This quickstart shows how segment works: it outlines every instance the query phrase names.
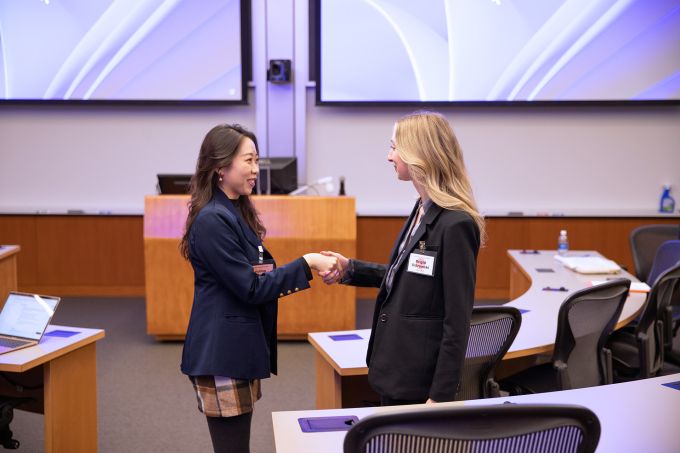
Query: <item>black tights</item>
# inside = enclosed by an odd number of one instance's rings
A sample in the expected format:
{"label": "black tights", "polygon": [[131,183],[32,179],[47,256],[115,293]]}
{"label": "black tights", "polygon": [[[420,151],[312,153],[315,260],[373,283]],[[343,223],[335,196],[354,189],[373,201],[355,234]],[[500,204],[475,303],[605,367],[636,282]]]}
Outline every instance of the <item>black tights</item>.
{"label": "black tights", "polygon": [[237,416],[229,417],[206,417],[214,450],[215,453],[249,453],[250,428],[251,426],[252,412],[248,412]]}

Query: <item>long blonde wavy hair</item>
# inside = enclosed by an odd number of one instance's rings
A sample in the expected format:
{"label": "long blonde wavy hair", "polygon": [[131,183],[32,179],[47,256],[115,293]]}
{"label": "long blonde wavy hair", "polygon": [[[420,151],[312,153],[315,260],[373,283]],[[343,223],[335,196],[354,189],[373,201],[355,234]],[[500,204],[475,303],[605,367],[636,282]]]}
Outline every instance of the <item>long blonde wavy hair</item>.
{"label": "long blonde wavy hair", "polygon": [[423,187],[431,200],[437,205],[450,210],[460,210],[469,214],[477,224],[480,232],[480,239],[483,244],[486,238],[484,217],[478,211],[460,145],[449,123],[441,114],[425,111],[419,111],[404,117],[397,121],[395,129],[396,150],[402,161],[408,165],[411,179]]}

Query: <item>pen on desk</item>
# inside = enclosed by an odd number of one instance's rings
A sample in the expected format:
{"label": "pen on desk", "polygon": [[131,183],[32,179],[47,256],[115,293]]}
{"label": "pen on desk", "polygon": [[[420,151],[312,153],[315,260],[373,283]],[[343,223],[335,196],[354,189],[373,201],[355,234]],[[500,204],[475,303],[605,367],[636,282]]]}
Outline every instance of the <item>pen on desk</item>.
{"label": "pen on desk", "polygon": [[555,291],[564,292],[568,291],[568,289],[562,286],[563,287],[550,287],[548,286],[541,289],[544,291]]}
{"label": "pen on desk", "polygon": [[509,216],[522,216],[524,215],[522,211],[510,211],[506,214]]}

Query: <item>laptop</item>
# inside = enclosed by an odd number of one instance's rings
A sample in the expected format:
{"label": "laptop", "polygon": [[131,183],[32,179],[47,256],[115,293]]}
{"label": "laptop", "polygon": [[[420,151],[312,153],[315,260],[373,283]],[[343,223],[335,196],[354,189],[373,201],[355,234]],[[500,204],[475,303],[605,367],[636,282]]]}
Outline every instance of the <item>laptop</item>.
{"label": "laptop", "polygon": [[56,297],[16,292],[10,292],[0,313],[0,354],[35,345],[39,343],[52,317],[61,298]]}

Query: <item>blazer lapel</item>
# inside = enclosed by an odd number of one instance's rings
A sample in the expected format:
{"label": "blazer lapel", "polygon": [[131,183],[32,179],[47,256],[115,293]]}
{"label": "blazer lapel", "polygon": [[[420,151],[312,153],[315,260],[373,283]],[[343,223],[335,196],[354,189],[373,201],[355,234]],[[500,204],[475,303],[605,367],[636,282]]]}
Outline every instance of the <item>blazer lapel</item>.
{"label": "blazer lapel", "polygon": [[241,213],[239,212],[229,198],[219,189],[217,189],[216,193],[219,200],[236,218],[244,236],[251,245],[256,248],[262,244],[258,237],[255,234],[242,217]]}
{"label": "blazer lapel", "polygon": [[408,228],[416,214],[419,203],[417,201],[412,210],[412,211],[407,220],[403,225],[397,240],[394,245],[390,255],[389,265],[390,267],[397,257],[399,249],[399,247],[403,240],[404,236],[407,232]]}
{"label": "blazer lapel", "polygon": [[[423,216],[416,230],[404,248],[404,253],[402,253],[398,261],[393,265],[395,266],[394,273],[395,275],[392,286],[386,296],[386,301],[394,288],[396,280],[396,275],[403,264],[407,259],[411,252],[415,247],[417,243],[423,236],[427,230],[427,226],[432,223],[441,212],[443,208],[433,203],[431,203],[428,209]],[[400,236],[399,244],[403,240]]]}

